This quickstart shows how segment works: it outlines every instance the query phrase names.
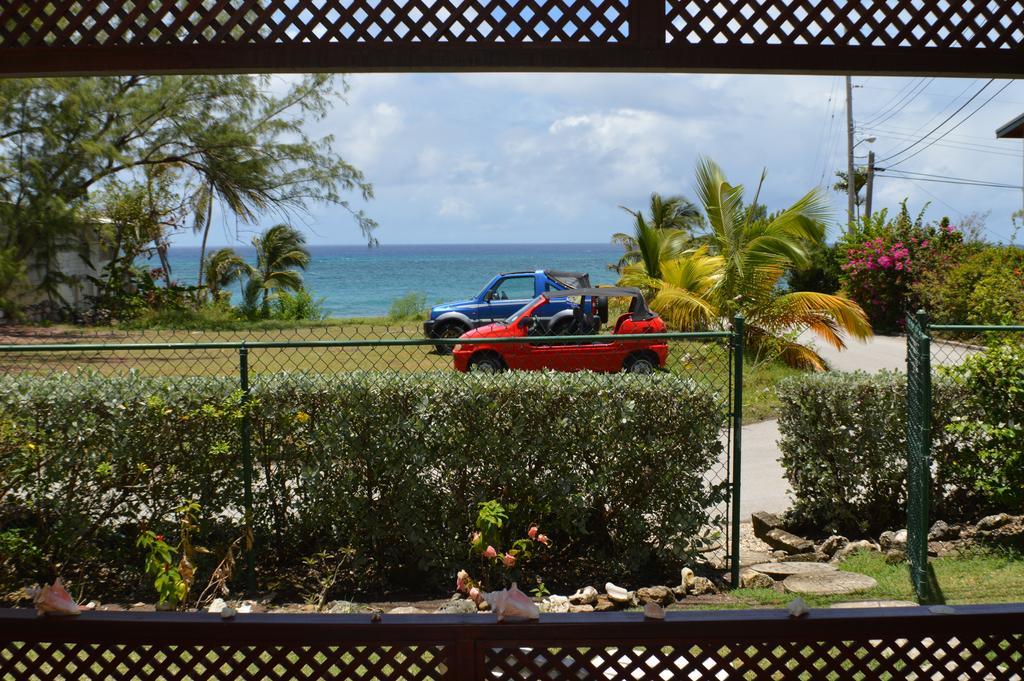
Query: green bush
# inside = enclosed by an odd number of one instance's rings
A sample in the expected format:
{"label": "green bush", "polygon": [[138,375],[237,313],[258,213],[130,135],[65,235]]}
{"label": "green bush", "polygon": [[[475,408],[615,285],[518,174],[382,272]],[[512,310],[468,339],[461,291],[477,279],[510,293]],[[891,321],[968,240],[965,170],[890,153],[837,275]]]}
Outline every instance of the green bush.
{"label": "green bush", "polygon": [[[551,585],[576,586],[576,580],[635,579],[654,572],[667,577],[693,555],[694,541],[725,497],[725,486],[706,482],[720,466],[721,398],[669,374],[645,377],[516,373],[493,377],[434,374],[360,373],[328,376],[278,375],[255,380],[250,407],[255,469],[255,533],[261,585],[294,592],[306,558],[326,551],[350,553],[359,569],[337,585],[340,593],[449,587],[456,570],[468,561],[467,542],[480,502],[500,499],[515,526],[542,525],[554,545],[530,566]],[[17,531],[17,539],[38,547],[43,560],[95,594],[146,592],[141,559],[133,547],[141,528],[173,534],[168,514],[185,499],[194,499],[202,509],[195,541],[214,551],[198,568],[198,584],[206,580],[219,550],[239,535],[241,519],[240,398],[234,380],[212,378],[183,380],[63,375],[51,378],[0,378],[0,406],[9,426],[0,430],[4,478],[0,531]],[[23,579],[43,579],[37,560],[13,570]]]}
{"label": "green bush", "polygon": [[[788,517],[802,531],[859,534],[906,526],[906,378],[898,372],[882,372],[871,375],[862,372],[817,374],[785,379],[777,389],[782,405],[779,417],[781,460],[794,502]],[[943,430],[960,402],[961,387],[951,381],[935,380],[933,400],[933,457],[939,468],[932,495],[934,514],[952,521],[968,512],[968,508],[956,504],[945,484],[960,484],[947,465],[959,455],[957,438]]]}
{"label": "green bush", "polygon": [[415,321],[426,319],[427,311],[426,295],[418,292],[410,292],[392,301],[389,309],[388,318],[393,321]]}
{"label": "green bush", "polygon": [[1024,250],[1016,247],[989,247],[972,254],[962,262],[946,270],[934,270],[924,274],[915,287],[915,293],[935,322],[955,324],[1012,324],[1024,321]]}
{"label": "green bush", "polygon": [[1024,344],[1004,342],[965,359],[960,365],[942,370],[965,389],[960,413],[944,429],[963,443],[957,456],[951,458],[944,468],[944,483],[963,505],[970,506],[982,500],[979,511],[994,511],[1024,512]]}
{"label": "green bush", "polygon": [[309,291],[303,288],[291,293],[283,289],[274,294],[271,310],[271,319],[300,321],[303,320],[323,320],[326,316],[324,309],[324,298],[314,299]]}

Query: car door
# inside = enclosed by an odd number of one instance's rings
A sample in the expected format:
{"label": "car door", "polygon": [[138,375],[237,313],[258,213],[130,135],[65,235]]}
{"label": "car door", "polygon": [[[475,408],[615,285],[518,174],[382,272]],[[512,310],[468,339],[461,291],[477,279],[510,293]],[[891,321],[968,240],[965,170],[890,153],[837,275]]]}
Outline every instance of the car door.
{"label": "car door", "polygon": [[532,300],[535,296],[535,280],[532,274],[508,276],[498,281],[486,295],[484,305],[480,308],[481,318],[485,317],[490,321],[506,319]]}

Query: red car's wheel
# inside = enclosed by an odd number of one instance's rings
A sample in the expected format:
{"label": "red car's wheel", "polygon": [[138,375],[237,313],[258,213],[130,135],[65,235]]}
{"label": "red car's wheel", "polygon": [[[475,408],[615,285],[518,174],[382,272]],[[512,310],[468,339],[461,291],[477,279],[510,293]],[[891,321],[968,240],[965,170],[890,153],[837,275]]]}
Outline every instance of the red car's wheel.
{"label": "red car's wheel", "polygon": [[658,368],[658,362],[656,358],[652,353],[646,352],[637,352],[630,355],[625,361],[623,366],[623,370],[628,373],[641,374],[652,374],[656,372]]}
{"label": "red car's wheel", "polygon": [[473,373],[490,374],[494,374],[499,373],[505,370],[505,366],[502,360],[497,354],[490,352],[482,352],[476,354],[471,357],[468,365],[469,372]]}

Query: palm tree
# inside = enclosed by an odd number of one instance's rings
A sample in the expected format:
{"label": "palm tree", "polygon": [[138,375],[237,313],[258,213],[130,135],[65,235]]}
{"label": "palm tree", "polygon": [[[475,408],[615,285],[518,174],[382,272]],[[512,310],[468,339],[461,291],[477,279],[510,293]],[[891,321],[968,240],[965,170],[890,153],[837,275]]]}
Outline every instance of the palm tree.
{"label": "palm tree", "polygon": [[206,287],[215,302],[219,300],[224,292],[223,289],[240,280],[246,275],[251,273],[252,267],[245,262],[232,248],[223,248],[209,254],[204,261],[202,275],[206,282]]}
{"label": "palm tree", "polygon": [[768,217],[756,209],[764,174],[752,204],[744,204],[744,187],[729,185],[721,169],[712,160],[701,158],[697,168],[697,187],[707,218],[707,231],[694,240],[703,246],[661,260],[655,268],[643,258],[625,270],[621,284],[639,286],[652,293],[651,306],[676,328],[691,330],[706,328],[710,325],[723,325],[738,312],[746,316],[746,345],[759,357],[776,356],[793,366],[823,370],[826,362],[811,348],[796,341],[796,332],[807,328],[838,349],[845,348],[844,334],[863,339],[872,334],[865,312],[853,302],[843,297],[810,292],[779,293],[778,283],[788,269],[805,265],[810,257],[809,247],[822,242],[828,213],[826,198],[817,190],[812,190],[784,211]]}
{"label": "palm tree", "polygon": [[649,210],[650,219],[645,218],[642,211],[634,211],[625,207],[620,207],[634,217],[634,233],[613,233],[612,242],[622,245],[626,252],[612,268],[621,273],[626,266],[648,257],[659,246],[654,246],[653,241],[665,235],[651,234],[652,231],[672,233],[671,242],[664,244],[671,248],[680,247],[688,241],[694,229],[702,225],[702,217],[698,208],[685,197],[675,196],[664,198],[659,193],[651,193]]}
{"label": "palm tree", "polygon": [[269,228],[261,235],[253,238],[252,243],[256,250],[257,258],[257,265],[250,273],[243,291],[247,303],[255,304],[257,297],[261,298],[260,306],[262,316],[266,317],[269,313],[270,291],[282,290],[299,291],[302,287],[302,276],[299,270],[305,270],[310,261],[310,254],[306,247],[305,237],[299,232],[288,225],[281,224]]}

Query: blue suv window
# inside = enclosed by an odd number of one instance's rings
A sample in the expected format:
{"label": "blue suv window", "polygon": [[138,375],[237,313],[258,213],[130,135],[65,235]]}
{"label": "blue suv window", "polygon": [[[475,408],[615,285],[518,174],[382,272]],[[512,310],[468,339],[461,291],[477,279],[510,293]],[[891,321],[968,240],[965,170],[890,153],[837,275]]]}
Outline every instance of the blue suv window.
{"label": "blue suv window", "polygon": [[491,300],[495,301],[504,300],[530,300],[535,297],[534,290],[534,279],[531,275],[530,277],[516,277],[508,278],[498,283],[491,291]]}

